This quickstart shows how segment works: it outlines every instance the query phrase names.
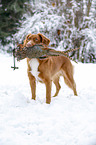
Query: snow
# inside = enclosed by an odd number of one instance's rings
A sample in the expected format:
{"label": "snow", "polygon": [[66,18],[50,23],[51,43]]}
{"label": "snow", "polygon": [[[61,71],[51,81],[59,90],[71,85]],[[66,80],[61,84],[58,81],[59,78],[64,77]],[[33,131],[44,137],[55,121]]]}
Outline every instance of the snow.
{"label": "snow", "polygon": [[[13,61],[12,57],[8,56],[9,55],[0,54],[0,145],[96,145],[96,64],[80,64],[82,63],[74,64],[75,73],[74,75],[77,87],[78,96],[74,96],[72,91],[64,84],[62,76],[60,79],[60,82],[62,87],[58,96],[52,99],[52,101],[49,105],[45,103],[45,88],[44,84],[37,83],[37,101],[31,100],[31,93],[28,79],[27,74],[27,68],[26,59],[16,63],[16,66],[19,66],[19,69],[14,71],[11,69],[11,65],[13,65]],[[55,92],[55,87],[53,84],[52,91],[52,96]]]}

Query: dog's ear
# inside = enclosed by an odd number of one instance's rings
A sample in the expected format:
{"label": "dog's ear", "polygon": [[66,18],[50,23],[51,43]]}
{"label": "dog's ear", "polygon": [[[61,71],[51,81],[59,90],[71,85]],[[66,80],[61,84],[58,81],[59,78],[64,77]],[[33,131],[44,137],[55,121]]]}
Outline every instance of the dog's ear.
{"label": "dog's ear", "polygon": [[41,39],[41,43],[42,43],[48,46],[50,42],[50,39],[49,39],[42,34],[40,33],[38,33],[38,34]]}
{"label": "dog's ear", "polygon": [[29,37],[33,34],[29,33],[26,37],[23,44],[23,47],[25,47],[29,39]]}
{"label": "dog's ear", "polygon": [[29,37],[33,34],[29,33],[26,37],[27,41],[29,38]]}

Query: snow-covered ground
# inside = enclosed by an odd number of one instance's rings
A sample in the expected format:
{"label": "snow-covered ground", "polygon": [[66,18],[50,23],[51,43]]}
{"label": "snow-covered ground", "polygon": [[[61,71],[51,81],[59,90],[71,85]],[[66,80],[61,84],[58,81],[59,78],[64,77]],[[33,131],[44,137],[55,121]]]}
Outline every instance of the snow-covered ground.
{"label": "snow-covered ground", "polygon": [[[58,96],[52,99],[51,105],[45,104],[45,85],[38,83],[37,88],[37,101],[31,100],[31,95],[30,88],[27,76],[26,67],[27,69],[26,60],[23,60],[15,65],[19,66],[19,69],[14,71],[11,69],[11,65],[13,65],[13,59],[7,55],[0,54],[0,145],[96,145],[96,64],[74,64],[75,72],[74,76],[76,81],[77,87],[78,96],[74,96],[72,91],[64,84],[62,76],[60,79],[60,82],[62,87]],[[53,95],[55,91],[55,86],[53,84],[52,93]]]}

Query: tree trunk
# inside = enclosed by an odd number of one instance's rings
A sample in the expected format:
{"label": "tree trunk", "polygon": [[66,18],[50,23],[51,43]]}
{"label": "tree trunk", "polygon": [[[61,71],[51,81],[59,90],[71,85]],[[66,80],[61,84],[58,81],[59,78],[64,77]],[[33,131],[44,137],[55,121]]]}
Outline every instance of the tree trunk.
{"label": "tree trunk", "polygon": [[88,0],[87,9],[86,13],[87,17],[89,17],[90,9],[92,4],[92,0]]}
{"label": "tree trunk", "polygon": [[75,16],[76,16],[75,19],[75,26],[76,28],[80,28],[80,25],[83,21],[83,0],[78,0],[80,1],[76,0],[76,2],[80,4],[79,9],[80,10],[76,11]]}

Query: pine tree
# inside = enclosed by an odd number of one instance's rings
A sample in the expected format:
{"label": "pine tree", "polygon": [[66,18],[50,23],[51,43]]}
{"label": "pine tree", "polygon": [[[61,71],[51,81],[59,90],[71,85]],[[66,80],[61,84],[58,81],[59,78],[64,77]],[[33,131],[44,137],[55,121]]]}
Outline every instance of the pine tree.
{"label": "pine tree", "polygon": [[20,20],[22,19],[22,15],[24,12],[24,11],[26,8],[24,4],[26,0],[13,0],[15,1],[11,0],[1,0],[0,3],[0,40],[1,44],[5,45],[5,44],[10,42],[8,42],[9,40],[5,38],[9,37],[13,37],[11,36],[16,33],[17,29],[18,26],[19,28],[20,24]]}

